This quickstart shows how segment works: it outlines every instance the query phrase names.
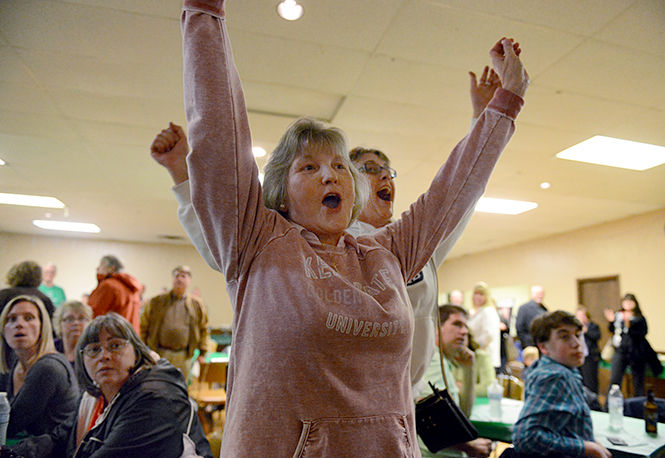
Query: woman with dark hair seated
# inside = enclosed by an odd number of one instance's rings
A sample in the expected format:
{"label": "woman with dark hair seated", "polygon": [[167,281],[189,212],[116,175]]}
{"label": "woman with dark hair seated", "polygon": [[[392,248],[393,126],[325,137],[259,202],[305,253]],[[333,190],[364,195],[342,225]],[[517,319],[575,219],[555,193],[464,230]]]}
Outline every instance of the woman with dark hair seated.
{"label": "woman with dark hair seated", "polygon": [[142,342],[129,322],[115,313],[96,317],[85,329],[78,343],[75,365],[79,382],[85,391],[77,414],[73,416],[52,434],[24,440],[14,450],[27,457],[59,456],[74,456],[81,458],[95,456],[141,457],[146,456],[172,457],[189,456],[213,456],[204,435],[193,406],[189,400],[185,383],[181,373],[163,358],[156,362],[147,346]]}
{"label": "woman with dark hair seated", "polygon": [[[52,432],[58,424],[67,419],[76,409],[79,392],[74,372],[66,360],[54,347],[51,323],[44,305],[40,299],[33,296],[21,295],[10,300],[0,315],[0,331],[3,337],[0,341],[0,370],[5,373],[9,371],[7,392],[11,410],[7,433],[8,437],[14,437],[20,433],[31,435],[37,435]],[[6,348],[13,350],[18,361],[10,367],[6,358]]]}

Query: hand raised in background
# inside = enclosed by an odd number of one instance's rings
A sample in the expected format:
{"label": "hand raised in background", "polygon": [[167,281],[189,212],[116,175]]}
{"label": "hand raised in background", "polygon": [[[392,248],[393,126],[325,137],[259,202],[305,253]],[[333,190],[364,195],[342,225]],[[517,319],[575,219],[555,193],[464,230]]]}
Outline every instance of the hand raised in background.
{"label": "hand raised in background", "polygon": [[486,65],[479,80],[477,78],[475,73],[470,71],[470,96],[473,109],[473,117],[477,119],[480,115],[492,98],[497,88],[501,87],[501,82],[498,76],[494,70],[489,68],[490,67]]}
{"label": "hand raised in background", "polygon": [[153,159],[168,170],[175,184],[178,184],[188,180],[188,171],[186,161],[186,157],[188,153],[188,147],[186,135],[182,127],[171,122],[168,128],[161,131],[155,138],[152,143],[150,148]]}

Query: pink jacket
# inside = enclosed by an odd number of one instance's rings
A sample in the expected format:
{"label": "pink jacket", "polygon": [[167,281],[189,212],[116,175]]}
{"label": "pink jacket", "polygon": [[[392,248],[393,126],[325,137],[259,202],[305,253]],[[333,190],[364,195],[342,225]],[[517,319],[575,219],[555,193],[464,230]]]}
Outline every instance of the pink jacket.
{"label": "pink jacket", "polygon": [[507,91],[499,91],[468,136],[458,144],[430,187],[399,220],[372,235],[355,238],[347,233],[336,247],[321,245],[316,236],[264,206],[258,172],[251,150],[251,138],[241,84],[232,57],[223,14],[223,1],[186,0],[182,18],[184,63],[185,104],[192,151],[188,157],[193,204],[211,252],[224,274],[234,311],[232,352],[228,376],[227,418],[222,445],[222,456],[406,457],[419,456],[409,376],[413,315],[404,284],[424,267],[441,240],[457,226],[483,192],[496,161],[514,130],[514,121],[523,99]]}

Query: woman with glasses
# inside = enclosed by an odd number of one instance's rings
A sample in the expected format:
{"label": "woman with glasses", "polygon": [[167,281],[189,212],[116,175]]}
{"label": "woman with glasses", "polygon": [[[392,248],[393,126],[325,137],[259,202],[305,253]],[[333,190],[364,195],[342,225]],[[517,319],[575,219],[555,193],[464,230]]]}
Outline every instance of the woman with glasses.
{"label": "woman with glasses", "polygon": [[58,308],[54,316],[53,325],[56,333],[59,337],[55,343],[57,349],[64,354],[74,369],[77,343],[85,328],[92,321],[92,309],[87,305],[79,301],[68,301]]}
{"label": "woman with glasses", "polygon": [[164,359],[157,360],[147,346],[142,342],[129,322],[115,313],[109,313],[93,320],[84,330],[78,344],[76,358],[77,377],[84,391],[78,412],[52,434],[25,440],[14,449],[25,456],[75,456],[79,458],[93,456],[152,456],[166,457],[195,456],[213,456],[189,398],[182,373]]}
{"label": "woman with glasses", "polygon": [[[50,318],[42,301],[35,296],[21,295],[10,300],[0,315],[0,327],[3,337],[0,343],[0,369],[4,372],[9,372],[9,380],[7,394],[11,407],[11,412],[7,433],[7,437],[15,437],[20,434],[33,435],[49,433],[59,424],[66,420],[76,409],[79,393],[74,372],[63,355],[57,352],[54,345]],[[15,352],[17,361],[12,367],[8,367],[5,350],[7,346]]]}

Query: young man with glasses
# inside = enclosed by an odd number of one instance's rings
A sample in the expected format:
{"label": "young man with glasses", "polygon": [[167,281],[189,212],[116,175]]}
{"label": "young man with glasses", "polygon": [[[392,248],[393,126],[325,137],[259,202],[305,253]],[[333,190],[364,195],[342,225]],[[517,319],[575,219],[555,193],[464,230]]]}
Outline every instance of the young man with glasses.
{"label": "young man with glasses", "polygon": [[[466,213],[450,236],[440,242],[439,246],[425,268],[407,283],[407,292],[411,301],[415,320],[411,364],[411,381],[414,398],[420,394],[425,383],[423,377],[432,357],[434,346],[434,337],[436,325],[435,312],[438,302],[438,287],[437,270],[465,228],[475,208],[475,201],[466,209]],[[392,221],[396,171],[390,167],[390,160],[386,154],[378,150],[358,147],[350,151],[350,158],[356,166],[368,179],[371,188],[368,202],[357,220],[350,225],[347,231],[355,237],[365,234],[370,234]],[[175,147],[167,154],[152,154],[153,159],[168,170],[174,182],[173,191],[179,204],[178,217],[197,250],[212,269],[221,271],[209,251],[191,203],[186,158],[188,147],[185,133],[181,127],[171,123],[168,129],[164,129],[158,136],[165,135],[178,139]],[[495,71],[486,66],[479,80],[474,73],[470,72],[470,92],[473,111],[473,122],[481,114],[501,84]]]}

